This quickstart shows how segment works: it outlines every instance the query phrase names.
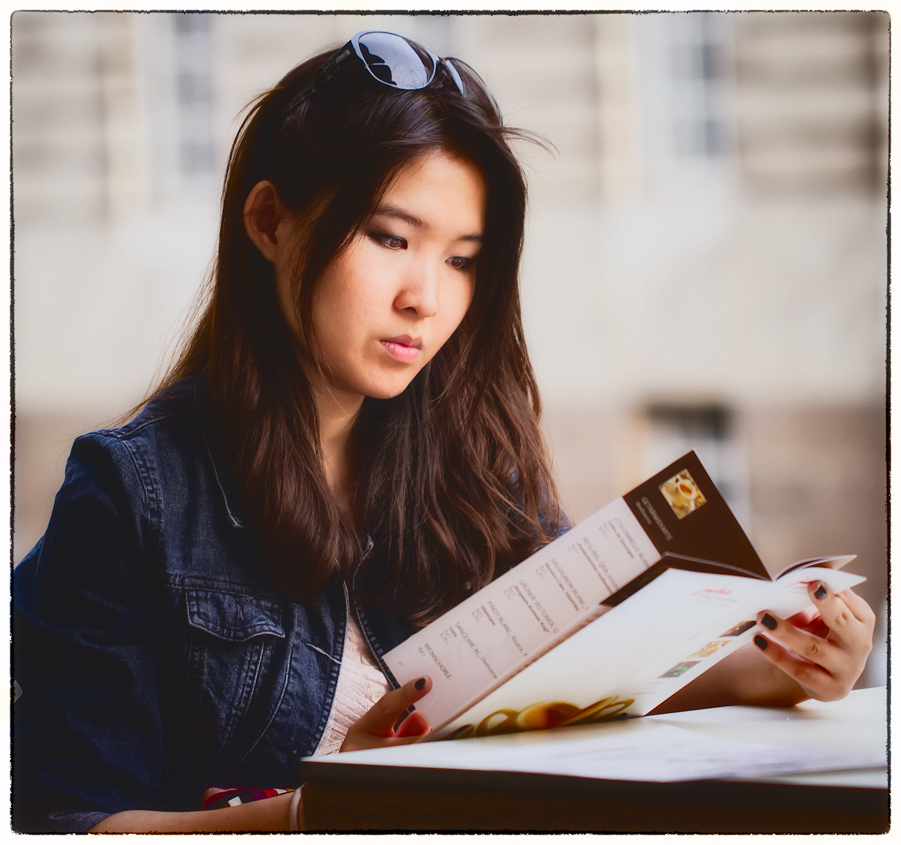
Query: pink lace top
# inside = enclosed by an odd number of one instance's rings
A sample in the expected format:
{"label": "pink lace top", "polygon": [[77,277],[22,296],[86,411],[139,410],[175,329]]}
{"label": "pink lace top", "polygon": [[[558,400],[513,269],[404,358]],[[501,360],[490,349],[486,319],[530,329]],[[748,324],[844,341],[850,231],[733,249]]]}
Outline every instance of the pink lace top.
{"label": "pink lace top", "polygon": [[366,642],[354,616],[350,613],[346,632],[342,662],[338,678],[335,696],[327,724],[314,756],[338,752],[350,726],[369,710],[390,688],[389,684]]}

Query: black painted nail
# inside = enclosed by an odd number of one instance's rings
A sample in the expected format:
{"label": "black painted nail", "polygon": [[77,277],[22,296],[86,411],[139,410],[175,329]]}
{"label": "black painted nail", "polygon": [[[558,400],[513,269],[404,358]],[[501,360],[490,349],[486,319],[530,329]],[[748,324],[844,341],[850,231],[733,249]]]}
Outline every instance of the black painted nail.
{"label": "black painted nail", "polygon": [[761,636],[754,636],[754,644],[762,650],[764,650],[767,648],[768,644],[767,640]]}
{"label": "black painted nail", "polygon": [[822,599],[826,597],[827,592],[825,586],[821,583],[814,593],[814,597],[818,599]]}
{"label": "black painted nail", "polygon": [[414,686],[416,690],[421,690],[425,687],[426,683],[426,678],[420,678],[415,682]]}
{"label": "black painted nail", "polygon": [[776,620],[769,614],[765,614],[760,621],[763,626],[773,631],[776,628],[777,624]]}

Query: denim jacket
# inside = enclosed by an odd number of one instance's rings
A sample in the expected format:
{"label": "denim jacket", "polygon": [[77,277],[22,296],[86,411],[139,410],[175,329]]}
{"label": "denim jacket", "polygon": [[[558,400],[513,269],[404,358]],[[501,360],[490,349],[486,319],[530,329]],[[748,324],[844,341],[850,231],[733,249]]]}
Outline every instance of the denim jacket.
{"label": "denim jacket", "polygon": [[[236,492],[212,447],[209,409],[199,382],[186,382],[165,394],[125,427],[86,434],[74,444],[45,536],[14,571],[14,674],[22,692],[14,707],[14,825],[24,831],[86,831],[111,813],[133,808],[167,810],[199,809],[203,789],[212,785],[291,787],[297,785],[297,761],[316,749],[331,710],[352,596],[340,580],[330,583],[314,607],[290,601],[270,577],[253,531],[246,524]],[[395,683],[380,657],[414,630],[402,620],[377,608],[355,609],[361,629],[391,682]]]}

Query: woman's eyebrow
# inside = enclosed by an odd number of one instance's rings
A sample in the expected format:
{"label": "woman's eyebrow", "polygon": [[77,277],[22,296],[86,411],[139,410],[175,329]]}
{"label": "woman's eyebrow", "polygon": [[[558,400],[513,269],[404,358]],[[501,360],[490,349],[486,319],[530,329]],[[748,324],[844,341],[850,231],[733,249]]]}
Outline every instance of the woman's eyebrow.
{"label": "woman's eyebrow", "polygon": [[398,219],[416,228],[425,228],[426,224],[421,219],[398,207],[389,205],[379,207],[374,211],[374,216],[386,216]]}
{"label": "woman's eyebrow", "polygon": [[[380,206],[374,211],[373,216],[384,216],[398,219],[417,229],[427,228],[427,224],[421,219],[399,207],[388,205]],[[481,234],[469,234],[459,238],[458,240],[467,242],[482,243],[483,239]]]}

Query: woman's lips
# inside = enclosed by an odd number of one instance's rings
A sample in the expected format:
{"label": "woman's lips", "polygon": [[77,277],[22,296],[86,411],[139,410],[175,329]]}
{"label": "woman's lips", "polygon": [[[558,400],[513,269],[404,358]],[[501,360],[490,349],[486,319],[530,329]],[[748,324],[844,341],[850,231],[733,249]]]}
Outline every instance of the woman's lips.
{"label": "woman's lips", "polygon": [[404,363],[410,363],[414,361],[421,351],[422,343],[421,339],[404,336],[387,339],[380,340],[380,342],[386,350],[394,359]]}

